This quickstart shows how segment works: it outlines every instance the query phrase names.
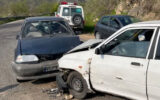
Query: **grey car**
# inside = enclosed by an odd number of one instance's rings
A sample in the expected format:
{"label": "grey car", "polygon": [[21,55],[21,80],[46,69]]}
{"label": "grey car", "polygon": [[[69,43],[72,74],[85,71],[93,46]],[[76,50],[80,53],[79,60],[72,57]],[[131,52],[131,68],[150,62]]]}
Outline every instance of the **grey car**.
{"label": "grey car", "polygon": [[94,34],[96,39],[104,39],[108,37],[124,26],[125,26],[132,23],[139,22],[140,20],[132,16],[124,15],[114,15],[112,16],[103,16],[98,22],[95,26]]}

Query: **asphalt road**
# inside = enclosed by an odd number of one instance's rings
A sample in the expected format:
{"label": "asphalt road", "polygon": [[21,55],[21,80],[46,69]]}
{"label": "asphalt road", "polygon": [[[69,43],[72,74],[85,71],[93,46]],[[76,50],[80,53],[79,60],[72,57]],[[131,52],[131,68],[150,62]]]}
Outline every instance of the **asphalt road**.
{"label": "asphalt road", "polygon": [[[52,88],[56,88],[56,84],[55,79],[54,77],[49,79],[37,80],[26,82],[20,84],[16,82],[16,79],[12,71],[11,64],[11,63],[13,60],[14,50],[16,47],[16,36],[19,32],[23,21],[15,21],[17,22],[7,23],[9,24],[0,25],[0,100],[62,100],[63,98],[63,96],[57,97],[55,97],[51,94],[43,93],[42,90],[50,89]],[[125,98],[117,97],[112,95],[99,93],[97,94],[91,94],[86,98],[89,100],[126,100]],[[81,39],[84,40],[86,39]]]}

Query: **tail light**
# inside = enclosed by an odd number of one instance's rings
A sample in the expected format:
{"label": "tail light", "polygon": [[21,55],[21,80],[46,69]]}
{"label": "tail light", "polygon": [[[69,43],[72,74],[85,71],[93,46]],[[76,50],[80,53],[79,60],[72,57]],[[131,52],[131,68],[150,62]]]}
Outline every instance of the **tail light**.
{"label": "tail light", "polygon": [[68,3],[69,2],[64,2],[64,1],[60,3],[63,5],[67,5]]}
{"label": "tail light", "polygon": [[74,5],[77,5],[76,1],[75,3],[74,1]]}

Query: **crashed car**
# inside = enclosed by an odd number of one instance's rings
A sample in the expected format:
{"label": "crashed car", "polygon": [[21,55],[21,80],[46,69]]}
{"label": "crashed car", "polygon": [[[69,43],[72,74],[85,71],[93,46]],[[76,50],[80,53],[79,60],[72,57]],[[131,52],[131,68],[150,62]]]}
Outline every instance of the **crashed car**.
{"label": "crashed car", "polygon": [[101,43],[92,47],[92,46],[88,44],[88,49],[86,45],[82,44],[72,50],[67,54],[60,58],[58,62],[59,68],[61,72],[57,77],[57,82],[62,89],[67,87],[70,93],[75,97],[80,99],[85,98],[88,92],[92,92],[96,91],[114,94],[129,98],[135,100],[160,100],[160,78],[159,80],[160,72],[160,21],[149,21],[147,22],[141,22],[128,25],[122,28]]}
{"label": "crashed car", "polygon": [[68,24],[63,18],[51,17],[32,17],[25,19],[25,20],[20,33],[17,37],[18,41],[17,47],[15,50],[15,58],[12,64],[13,71],[15,72],[18,83],[19,82],[26,80],[45,78],[51,77],[56,75],[58,71],[57,68],[57,61],[62,55],[78,45],[82,43],[79,37],[74,34],[71,28]]}

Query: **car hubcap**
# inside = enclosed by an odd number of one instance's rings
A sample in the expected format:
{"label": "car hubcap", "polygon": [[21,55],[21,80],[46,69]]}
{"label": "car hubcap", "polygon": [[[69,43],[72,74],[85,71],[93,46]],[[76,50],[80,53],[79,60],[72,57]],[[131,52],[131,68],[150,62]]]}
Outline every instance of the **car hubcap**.
{"label": "car hubcap", "polygon": [[82,83],[80,79],[74,78],[72,82],[73,89],[79,92],[81,92],[83,88],[83,87]]}

